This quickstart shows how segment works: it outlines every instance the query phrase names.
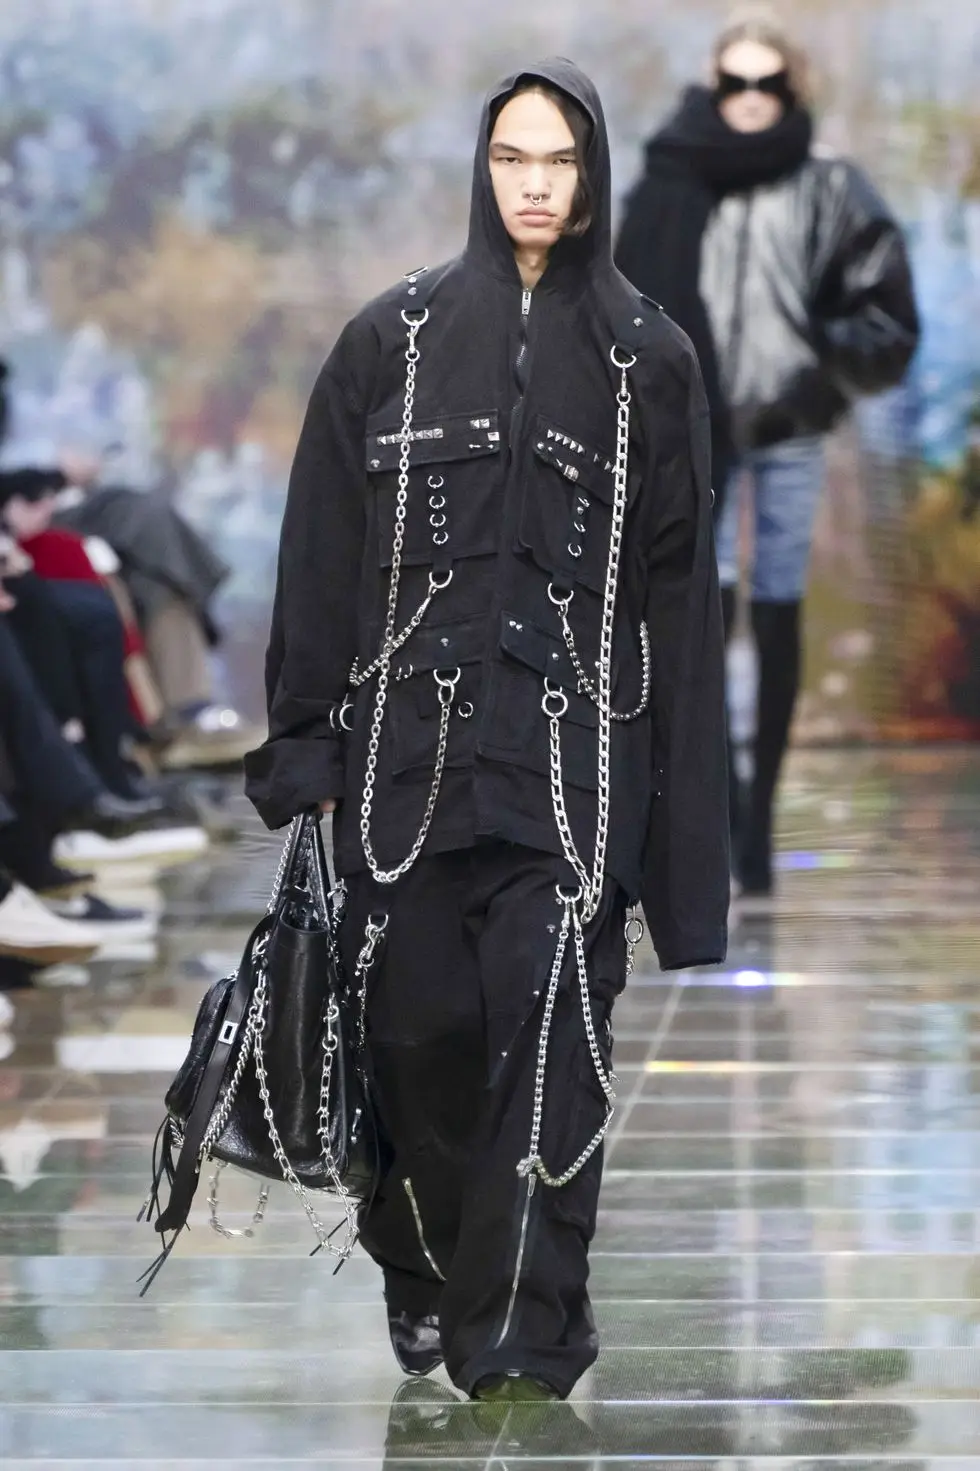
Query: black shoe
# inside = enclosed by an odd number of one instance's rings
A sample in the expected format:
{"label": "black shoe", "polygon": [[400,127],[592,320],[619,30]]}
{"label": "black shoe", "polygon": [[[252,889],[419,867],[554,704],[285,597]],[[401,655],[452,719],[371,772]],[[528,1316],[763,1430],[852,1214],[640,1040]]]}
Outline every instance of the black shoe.
{"label": "black shoe", "polygon": [[389,1310],[388,1319],[390,1339],[397,1362],[405,1373],[414,1377],[423,1377],[431,1373],[443,1363],[443,1352],[440,1337],[438,1316],[432,1315],[418,1317],[405,1312],[395,1313]]}
{"label": "black shoe", "polygon": [[486,1375],[476,1383],[471,1398],[487,1403],[538,1403],[561,1400],[562,1396],[551,1386],[539,1378],[515,1370],[500,1374]]}
{"label": "black shoe", "polygon": [[70,898],[87,891],[95,881],[94,873],[77,871],[49,861],[44,867],[31,874],[30,879],[25,881],[42,899],[61,898]]}
{"label": "black shoe", "polygon": [[165,806],[160,798],[152,797],[130,800],[102,790],[92,801],[87,808],[73,816],[66,825],[66,830],[94,831],[105,837],[121,836],[147,823],[158,816]]}

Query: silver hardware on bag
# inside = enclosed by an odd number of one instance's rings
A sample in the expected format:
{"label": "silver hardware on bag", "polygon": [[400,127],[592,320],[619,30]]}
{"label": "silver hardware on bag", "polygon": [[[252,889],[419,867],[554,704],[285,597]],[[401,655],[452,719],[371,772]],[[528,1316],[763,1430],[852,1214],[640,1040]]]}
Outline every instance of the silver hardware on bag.
{"label": "silver hardware on bag", "polygon": [[365,932],[365,939],[355,965],[355,980],[357,984],[358,1004],[358,1050],[363,1053],[366,1043],[367,980],[374,962],[378,945],[387,931],[389,916],[384,911],[369,915]]}
{"label": "silver hardware on bag", "polygon": [[[341,1012],[332,1000],[326,1018],[318,1116],[318,1132],[322,1165],[330,1180],[329,1192],[337,1197],[344,1211],[345,1234],[342,1246],[332,1244],[336,1229],[329,1232],[317,1213],[310,1191],[300,1182],[286,1154],[274,1117],[264,1059],[264,1041],[269,990],[267,964],[268,932],[257,939],[252,951],[256,980],[245,1022],[238,1030],[240,1040],[234,1071],[211,1117],[198,1155],[202,1165],[225,1131],[248,1064],[252,1059],[267,1131],[281,1175],[298,1199],[317,1237],[317,1248],[345,1262],[351,1256],[358,1237],[357,1202],[345,1188],[333,1157],[330,1135],[330,1099],[334,1059],[339,1041],[337,1027]],[[292,822],[279,861],[267,912],[272,915],[279,902],[291,856],[301,869],[313,840],[313,827],[307,831],[305,852],[298,849],[301,818]],[[264,1217],[268,1194],[264,1186],[250,1228],[241,1233],[223,1227],[217,1215],[219,1162],[215,1161],[209,1198],[211,1227],[223,1236],[251,1235]],[[345,894],[341,885],[334,894],[327,894],[319,880],[318,864],[306,866],[318,879],[309,888],[320,919],[327,923],[343,912]]]}
{"label": "silver hardware on bag", "polygon": [[208,1201],[209,1211],[209,1225],[214,1232],[227,1239],[252,1239],[256,1231],[264,1222],[266,1208],[270,1197],[270,1189],[268,1185],[262,1185],[250,1226],[243,1229],[229,1228],[223,1225],[218,1216],[218,1194],[220,1173],[227,1167],[225,1161],[214,1161],[214,1173],[210,1176]]}
{"label": "silver hardware on bag", "polygon": [[218,1040],[223,1045],[229,1046],[234,1042],[239,1030],[239,1023],[231,1022],[226,1021],[221,1027]]}

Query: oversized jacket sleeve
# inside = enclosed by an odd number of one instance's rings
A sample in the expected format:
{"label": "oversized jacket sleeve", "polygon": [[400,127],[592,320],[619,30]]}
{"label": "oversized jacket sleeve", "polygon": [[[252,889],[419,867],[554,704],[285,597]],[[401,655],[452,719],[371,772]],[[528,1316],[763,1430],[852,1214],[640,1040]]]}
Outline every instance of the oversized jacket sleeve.
{"label": "oversized jacket sleeve", "polygon": [[681,424],[675,450],[658,469],[657,511],[649,560],[646,617],[652,641],[659,749],[655,787],[661,793],[652,805],[644,859],[641,898],[654,947],[664,970],[723,961],[726,954],[730,880],[724,639],[712,524],[709,415],[699,372],[692,352],[689,358],[690,383],[686,422]]}
{"label": "oversized jacket sleeve", "polygon": [[365,536],[364,449],[367,391],[364,379],[372,357],[365,330],[353,323],[344,333],[320,373],[311,396],[291,472],[280,541],[276,589],[265,672],[269,722],[268,740],[246,758],[246,793],[269,828],[281,827],[309,806],[344,794],[342,738],[336,730],[336,711],[344,699],[356,651],[358,586]]}
{"label": "oversized jacket sleeve", "polygon": [[902,230],[871,183],[857,167],[844,161],[828,162],[824,185],[816,194],[814,328],[821,357],[849,397],[880,392],[901,382],[917,346],[920,329],[908,256]]}

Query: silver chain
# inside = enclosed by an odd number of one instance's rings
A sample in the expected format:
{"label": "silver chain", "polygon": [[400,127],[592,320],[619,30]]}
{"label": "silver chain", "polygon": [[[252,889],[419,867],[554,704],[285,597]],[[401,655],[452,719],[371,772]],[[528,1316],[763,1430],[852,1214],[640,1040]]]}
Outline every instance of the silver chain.
{"label": "silver chain", "polygon": [[387,645],[373,662],[362,671],[358,669],[357,661],[353,664],[349,682],[352,688],[358,688],[369,680],[374,674],[379,672],[387,656],[388,660],[403,647],[421,624],[436,594],[448,587],[453,575],[451,568],[442,578],[430,572],[428,592],[418,609],[404,629]]}
{"label": "silver chain", "polygon": [[645,925],[633,909],[628,917],[625,928],[625,935],[627,951],[626,974],[628,980],[635,972],[635,952],[645,933]]}
{"label": "silver chain", "polygon": [[250,1239],[254,1237],[255,1232],[263,1223],[270,1194],[269,1185],[262,1185],[250,1226],[240,1230],[224,1226],[218,1215],[218,1199],[220,1174],[226,1167],[226,1162],[219,1160],[214,1162],[214,1171],[210,1178],[208,1199],[210,1228],[217,1234],[227,1239],[245,1238]]}
{"label": "silver chain", "polygon": [[[402,313],[409,334],[405,356],[406,372],[398,484],[387,616],[381,652],[371,667],[377,672],[378,679],[370,731],[360,818],[360,831],[365,858],[375,882],[386,885],[395,883],[413,867],[423,848],[436,809],[446,762],[451,713],[457,685],[461,676],[459,668],[450,676],[434,671],[441,710],[436,759],[428,799],[418,834],[407,857],[391,869],[381,869],[374,852],[371,837],[371,825],[381,737],[389,688],[392,656],[396,650],[396,625],[409,490],[409,475],[417,368],[421,355],[417,346],[418,332],[428,319],[427,308],[418,318]],[[433,579],[430,573],[430,599],[433,594]]]}
{"label": "silver chain", "polygon": [[275,1122],[264,1061],[263,1032],[268,994],[266,975],[263,971],[256,986],[260,1020],[253,1039],[253,1052],[257,1082],[265,1120],[277,1163],[283,1178],[300,1202],[317,1238],[318,1248],[345,1261],[351,1256],[357,1237],[357,1224],[353,1197],[344,1187],[331,1152],[329,1136],[329,1104],[333,1059],[337,1046],[335,1019],[339,1014],[334,1004],[328,1013],[324,1047],[324,1066],[322,1071],[319,1113],[319,1127],[322,1161],[330,1178],[332,1191],[342,1201],[346,1219],[347,1231],[343,1247],[333,1246],[331,1236],[317,1214],[310,1192],[300,1182],[287,1156]]}
{"label": "silver chain", "polygon": [[378,922],[370,915],[366,926],[364,943],[358,955],[355,967],[355,980],[358,990],[358,1052],[364,1054],[366,1043],[367,980],[374,960],[377,947],[387,930],[389,918],[388,914],[383,914]]}
{"label": "silver chain", "polygon": [[581,923],[588,925],[598,912],[604,880],[610,813],[612,657],[616,599],[626,510],[629,461],[630,403],[628,372],[637,359],[620,360],[614,347],[610,357],[622,375],[617,400],[617,448],[614,472],[614,501],[603,603],[597,696],[598,722],[597,823],[593,870],[591,876],[577,851],[565,803],[560,724],[568,708],[567,698],[546,680],[542,708],[550,723],[551,781],[553,804],[564,853],[582,883]]}
{"label": "silver chain", "polygon": [[[600,698],[599,692],[580,659],[574,634],[567,613],[574,593],[570,591],[565,597],[557,597],[552,586],[549,590],[549,597],[558,610],[561,621],[564,640],[582,692],[598,705]],[[640,627],[643,672],[641,695],[638,705],[630,712],[611,711],[611,720],[623,723],[633,722],[645,713],[649,705],[652,686],[652,651],[647,623],[642,621]]]}
{"label": "silver chain", "polygon": [[[528,1156],[518,1164],[518,1174],[525,1179],[535,1175],[547,1188],[562,1189],[577,1176],[602,1144],[614,1114],[615,1093],[612,1086],[616,1076],[606,1069],[598,1045],[590,1000],[579,894],[569,895],[559,887],[559,901],[564,905],[564,914],[550,978],[540,1036],[534,1092],[532,1127]],[[560,1175],[552,1175],[540,1156],[540,1141],[543,1124],[547,1058],[554,1009],[570,934],[573,940],[586,1035],[594,1070],[607,1103],[606,1116],[600,1128],[572,1164]]]}

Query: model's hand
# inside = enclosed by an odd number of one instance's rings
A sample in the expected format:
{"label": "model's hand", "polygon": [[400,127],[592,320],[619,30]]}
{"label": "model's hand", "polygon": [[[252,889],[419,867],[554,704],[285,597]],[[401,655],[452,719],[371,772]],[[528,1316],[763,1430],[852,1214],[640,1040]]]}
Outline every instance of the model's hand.
{"label": "model's hand", "polygon": [[337,801],[334,799],[328,799],[320,804],[320,810],[324,815],[328,815],[334,812],[337,806]]}

